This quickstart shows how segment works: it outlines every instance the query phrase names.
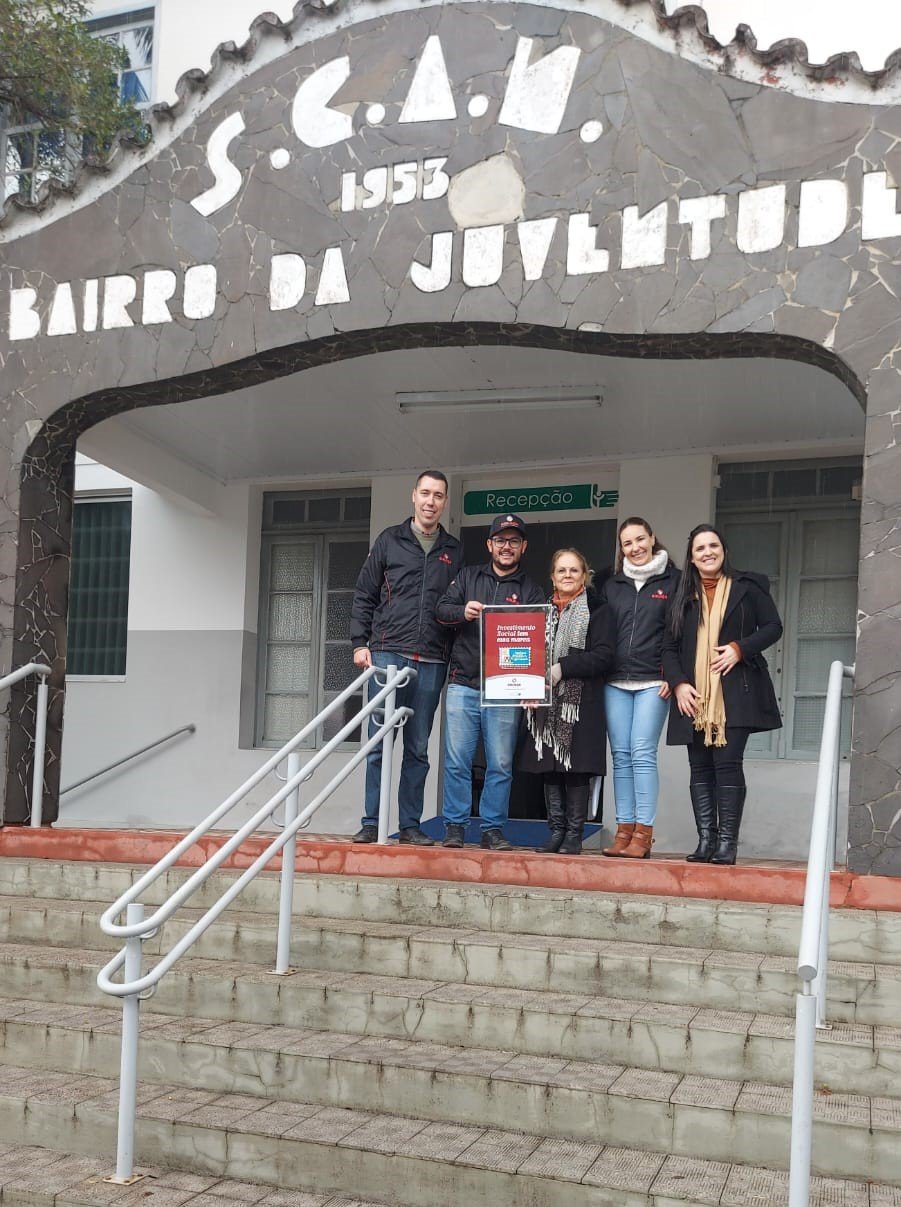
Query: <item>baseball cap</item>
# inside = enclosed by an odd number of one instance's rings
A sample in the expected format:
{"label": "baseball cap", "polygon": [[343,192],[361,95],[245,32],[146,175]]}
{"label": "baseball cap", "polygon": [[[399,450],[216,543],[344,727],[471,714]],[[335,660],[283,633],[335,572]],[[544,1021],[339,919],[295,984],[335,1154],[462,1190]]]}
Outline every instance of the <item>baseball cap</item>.
{"label": "baseball cap", "polygon": [[525,539],[526,533],[526,526],[523,520],[519,516],[512,514],[508,514],[495,517],[491,524],[489,532],[489,538],[507,530],[517,530]]}

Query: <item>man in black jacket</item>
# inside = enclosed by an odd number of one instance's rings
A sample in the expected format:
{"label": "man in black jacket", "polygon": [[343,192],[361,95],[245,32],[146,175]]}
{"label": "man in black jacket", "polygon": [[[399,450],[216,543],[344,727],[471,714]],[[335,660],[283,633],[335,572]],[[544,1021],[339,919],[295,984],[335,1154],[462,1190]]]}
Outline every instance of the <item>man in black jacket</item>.
{"label": "man in black jacket", "polygon": [[[358,577],[352,604],[351,635],[354,663],[360,670],[372,666],[413,666],[417,671],[417,679],[397,692],[396,705],[414,710],[403,730],[404,752],[398,790],[400,842],[415,845],[434,845],[420,828],[426,778],[429,770],[428,741],[447,670],[449,635],[435,620],[435,606],[463,564],[462,545],[439,525],[448,497],[447,477],[435,469],[420,473],[412,493],[413,517],[380,532]],[[382,752],[381,742],[367,756],[364,814],[355,843],[377,842]],[[374,676],[369,682],[369,699],[382,687]],[[370,736],[378,729],[378,722],[370,716]]]}
{"label": "man in black jacket", "polygon": [[438,604],[438,621],[457,628],[451,655],[449,682],[445,710],[445,755],[443,811],[446,826],[445,847],[462,847],[472,802],[471,771],[480,735],[483,741],[487,765],[480,803],[481,847],[496,850],[512,849],[502,830],[507,818],[514,757],[523,713],[520,705],[480,707],[480,614],[486,604],[544,605],[546,595],[519,567],[527,545],[525,525],[518,515],[497,516],[491,524],[487,546],[492,559],[487,565],[463,568]]}

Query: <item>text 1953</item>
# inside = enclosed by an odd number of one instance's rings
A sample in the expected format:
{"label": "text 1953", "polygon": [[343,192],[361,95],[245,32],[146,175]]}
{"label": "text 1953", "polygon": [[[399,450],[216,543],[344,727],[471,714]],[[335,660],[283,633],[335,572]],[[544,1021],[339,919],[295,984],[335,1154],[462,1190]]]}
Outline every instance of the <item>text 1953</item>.
{"label": "text 1953", "polygon": [[448,159],[444,157],[427,159],[421,162],[406,162],[369,169],[362,174],[362,180],[358,181],[356,172],[344,172],[341,177],[341,212],[375,208],[383,204],[400,205],[419,199],[427,201],[441,198],[447,193],[450,181],[443,169]]}

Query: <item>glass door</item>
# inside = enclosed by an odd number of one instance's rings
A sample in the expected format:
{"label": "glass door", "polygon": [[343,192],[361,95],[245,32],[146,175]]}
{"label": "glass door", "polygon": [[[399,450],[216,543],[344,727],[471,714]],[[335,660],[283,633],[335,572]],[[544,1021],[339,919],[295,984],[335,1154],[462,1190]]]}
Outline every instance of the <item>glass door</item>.
{"label": "glass door", "polygon": [[[805,759],[818,757],[829,666],[836,658],[849,665],[855,658],[859,519],[855,512],[839,511],[832,514],[795,515],[793,544],[797,549],[791,581],[790,619],[793,636],[792,664],[786,680],[791,686],[786,702],[786,757]],[[843,709],[842,756],[850,754],[851,709]],[[851,695],[851,683],[845,680],[844,694]]]}
{"label": "glass door", "polygon": [[[746,513],[722,517],[721,523],[735,566],[767,574],[784,627],[782,640],[765,653],[785,723],[782,731],[752,736],[747,753],[766,758],[816,759],[819,749],[829,665],[837,658],[850,665],[855,657],[859,520],[857,507],[760,514]],[[850,753],[851,709],[843,710],[842,755]],[[845,693],[851,693],[850,683],[846,682]]]}

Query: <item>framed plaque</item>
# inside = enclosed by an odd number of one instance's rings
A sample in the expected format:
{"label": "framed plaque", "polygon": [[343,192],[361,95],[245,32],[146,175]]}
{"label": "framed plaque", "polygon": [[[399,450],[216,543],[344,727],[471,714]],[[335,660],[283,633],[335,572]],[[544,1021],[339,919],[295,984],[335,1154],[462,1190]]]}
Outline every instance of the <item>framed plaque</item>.
{"label": "framed plaque", "polygon": [[520,605],[486,605],[480,615],[481,651],[481,706],[507,706],[531,699],[545,704],[550,702],[550,664],[547,656],[546,635],[550,606]]}

